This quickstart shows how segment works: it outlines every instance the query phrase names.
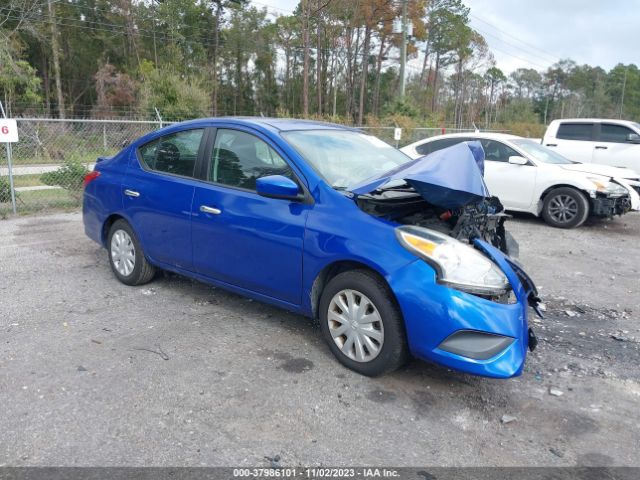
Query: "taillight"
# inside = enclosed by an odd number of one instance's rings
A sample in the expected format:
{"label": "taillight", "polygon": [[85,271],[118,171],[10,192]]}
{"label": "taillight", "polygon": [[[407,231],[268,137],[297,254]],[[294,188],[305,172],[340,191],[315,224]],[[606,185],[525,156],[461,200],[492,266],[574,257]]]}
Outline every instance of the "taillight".
{"label": "taillight", "polygon": [[94,170],[85,175],[83,183],[83,187],[85,187],[92,181],[99,177],[100,173],[100,172]]}

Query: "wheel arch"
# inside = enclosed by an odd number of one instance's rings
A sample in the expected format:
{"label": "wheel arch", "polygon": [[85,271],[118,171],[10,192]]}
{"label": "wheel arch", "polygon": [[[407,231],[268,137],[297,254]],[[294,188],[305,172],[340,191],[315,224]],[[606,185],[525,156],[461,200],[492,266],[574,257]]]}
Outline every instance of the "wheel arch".
{"label": "wheel arch", "polygon": [[103,246],[106,246],[108,234],[111,227],[116,221],[121,219],[125,221],[131,225],[131,224],[127,218],[120,214],[115,213],[108,216],[103,223],[101,234],[101,238]]}
{"label": "wheel arch", "polygon": [[389,290],[392,301],[398,306],[399,311],[401,311],[394,293],[387,279],[383,273],[372,265],[356,260],[336,260],[322,268],[315,278],[310,291],[310,304],[313,318],[317,320],[320,300],[323,291],[327,284],[335,277],[341,273],[353,270],[364,270],[370,272],[383,281]]}
{"label": "wheel arch", "polygon": [[559,184],[554,184],[546,188],[541,194],[538,201],[537,211],[537,215],[540,215],[546,198],[550,192],[556,189],[561,188],[570,188],[576,190],[585,195],[589,205],[589,212],[591,209],[591,202],[589,201],[590,197],[588,191],[581,187],[575,184],[567,183],[557,183]]}

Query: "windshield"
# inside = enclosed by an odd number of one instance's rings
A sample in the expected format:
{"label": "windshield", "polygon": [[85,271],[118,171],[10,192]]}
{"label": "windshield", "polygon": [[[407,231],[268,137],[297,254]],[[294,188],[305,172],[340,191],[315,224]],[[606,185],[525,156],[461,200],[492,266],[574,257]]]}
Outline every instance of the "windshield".
{"label": "windshield", "polygon": [[374,136],[355,131],[326,129],[283,132],[283,136],[298,152],[334,189],[347,189],[369,178],[388,171],[411,160],[408,156]]}
{"label": "windshield", "polygon": [[537,161],[552,164],[571,164],[575,163],[552,150],[545,147],[540,144],[528,139],[516,139],[511,142],[516,145]]}

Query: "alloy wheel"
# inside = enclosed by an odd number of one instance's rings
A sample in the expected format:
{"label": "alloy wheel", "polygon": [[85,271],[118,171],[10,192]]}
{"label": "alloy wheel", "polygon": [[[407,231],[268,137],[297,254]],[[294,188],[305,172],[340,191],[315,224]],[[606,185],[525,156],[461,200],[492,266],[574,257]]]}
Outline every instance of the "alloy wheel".
{"label": "alloy wheel", "polygon": [[549,214],[553,219],[559,223],[567,223],[573,220],[578,213],[579,206],[575,199],[569,195],[557,195],[550,200],[548,208]]}

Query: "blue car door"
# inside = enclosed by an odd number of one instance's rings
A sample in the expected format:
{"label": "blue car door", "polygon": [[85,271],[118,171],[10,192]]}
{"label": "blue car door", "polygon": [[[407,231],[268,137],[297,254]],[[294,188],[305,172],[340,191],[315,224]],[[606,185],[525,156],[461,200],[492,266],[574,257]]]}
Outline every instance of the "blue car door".
{"label": "blue car door", "polygon": [[165,135],[140,146],[130,160],[126,175],[122,185],[124,209],[141,241],[146,254],[154,261],[186,269],[192,269],[191,208],[196,184],[195,175],[197,159],[204,149],[205,129],[189,129]]}
{"label": "blue car door", "polygon": [[305,224],[310,205],[305,203],[259,196],[255,190],[256,179],[262,176],[280,174],[298,180],[292,168],[266,139],[252,133],[236,129],[217,129],[214,143],[208,154],[206,182],[198,184],[195,189],[192,214],[192,230],[195,271],[211,278],[298,306],[301,300],[303,240]]}

